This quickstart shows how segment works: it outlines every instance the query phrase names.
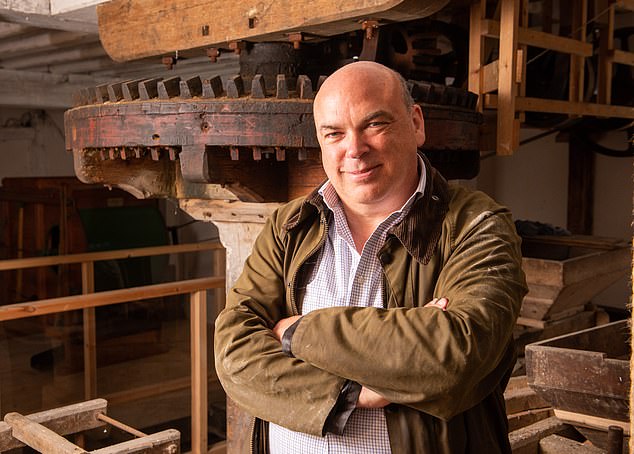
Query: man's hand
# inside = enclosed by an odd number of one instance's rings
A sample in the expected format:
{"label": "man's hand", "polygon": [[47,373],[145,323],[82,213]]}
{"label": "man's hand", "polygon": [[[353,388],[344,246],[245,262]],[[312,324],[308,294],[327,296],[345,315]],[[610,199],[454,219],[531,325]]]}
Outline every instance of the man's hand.
{"label": "man's hand", "polygon": [[425,305],[424,307],[437,307],[446,312],[446,308],[448,304],[448,302],[447,298],[441,297],[443,298],[435,298],[426,304]]}
{"label": "man's hand", "polygon": [[287,328],[297,321],[302,316],[298,315],[297,316],[293,316],[279,320],[274,327],[272,331],[275,336],[277,340],[281,342],[281,340]]}
{"label": "man's hand", "polygon": [[356,406],[358,408],[382,408],[390,404],[390,402],[377,393],[365,387],[362,387],[360,392]]}

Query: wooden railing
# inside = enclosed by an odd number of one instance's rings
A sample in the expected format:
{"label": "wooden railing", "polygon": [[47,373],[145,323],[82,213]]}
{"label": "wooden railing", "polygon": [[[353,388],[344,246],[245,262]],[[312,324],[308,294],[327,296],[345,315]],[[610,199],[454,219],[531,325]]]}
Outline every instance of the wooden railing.
{"label": "wooden railing", "polygon": [[[76,310],[83,310],[84,356],[84,396],[87,401],[97,397],[96,335],[95,307],[154,298],[183,294],[190,294],[191,381],[191,397],[192,453],[197,454],[207,453],[208,448],[207,431],[208,376],[207,357],[207,289],[222,289],[223,295],[225,284],[223,260],[224,251],[220,242],[204,242],[202,243],[85,253],[69,255],[5,260],[0,260],[0,271],[20,270],[30,268],[81,263],[82,294],[12,304],[0,306],[0,321],[4,321]],[[210,250],[215,255],[216,273],[222,275],[203,278],[184,280],[94,293],[94,263],[98,261],[184,253]]]}

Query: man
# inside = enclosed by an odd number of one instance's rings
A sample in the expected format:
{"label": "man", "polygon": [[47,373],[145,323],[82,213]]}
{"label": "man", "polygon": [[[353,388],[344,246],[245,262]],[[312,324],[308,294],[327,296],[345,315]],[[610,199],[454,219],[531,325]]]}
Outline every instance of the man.
{"label": "man", "polygon": [[228,395],[254,417],[254,452],[291,453],[483,453],[509,452],[503,391],[515,360],[512,331],[526,289],[521,266],[519,243],[509,212],[481,193],[450,186],[416,151],[426,141],[422,109],[414,104],[401,77],[389,69],[373,62],[357,62],[341,68],[324,82],[314,101],[314,119],[328,181],[311,195],[281,207],[269,219],[228,298],[227,307],[217,318],[215,339],[216,371]]}

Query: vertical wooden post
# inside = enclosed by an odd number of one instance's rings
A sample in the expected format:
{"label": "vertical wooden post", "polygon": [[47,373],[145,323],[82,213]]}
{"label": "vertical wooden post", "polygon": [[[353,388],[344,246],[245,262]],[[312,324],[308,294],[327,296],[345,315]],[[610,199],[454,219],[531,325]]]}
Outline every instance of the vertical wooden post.
{"label": "vertical wooden post", "polygon": [[191,353],[191,414],[192,436],[191,449],[193,454],[206,454],[208,449],[208,390],[207,351],[207,291],[198,291],[190,294],[190,331]]}
{"label": "vertical wooden post", "polygon": [[598,103],[603,104],[611,104],[611,86],[613,69],[612,66],[612,51],[614,48],[614,33],[615,7],[614,3],[611,3],[608,10],[608,21],[607,26],[602,26],[600,30],[599,55],[598,72],[597,99]]}
{"label": "vertical wooden post", "polygon": [[[85,308],[83,311],[83,341],[84,363],[84,396],[87,401],[97,397],[97,377],[96,354],[96,323],[95,308]],[[82,284],[82,294],[87,294],[94,293],[94,262],[91,261],[87,262],[82,262],[81,266]]]}
{"label": "vertical wooden post", "polygon": [[482,32],[482,22],[485,18],[486,10],[486,0],[476,0],[471,4],[470,15],[469,62],[468,87],[469,91],[477,94],[478,98],[477,111],[482,112],[483,108],[482,77],[482,67],[484,63],[484,42],[485,38]]}
{"label": "vertical wooden post", "polygon": [[[516,82],[518,85],[518,96],[526,96],[526,73],[527,51],[528,45],[523,44],[518,45],[516,67]],[[520,5],[519,20],[518,24],[522,27],[529,28],[528,5],[528,0],[520,0]],[[518,119],[520,123],[525,122],[525,112],[518,112]],[[519,129],[517,133],[517,147],[519,147]]]}
{"label": "vertical wooden post", "polygon": [[[584,98],[584,66],[585,60],[582,56],[571,54],[570,57],[569,95],[570,102],[582,102]],[[581,0],[581,4],[578,8],[572,7],[572,18],[573,38],[583,42],[586,42],[586,28],[585,24],[587,20],[587,0]]]}
{"label": "vertical wooden post", "polygon": [[591,235],[593,230],[594,179],[595,167],[595,156],[593,152],[585,148],[584,144],[579,141],[573,133],[569,142],[569,166],[568,199],[567,227],[573,234],[580,234]]}
{"label": "vertical wooden post", "polygon": [[516,115],[515,100],[517,93],[517,85],[516,81],[517,71],[517,50],[519,15],[519,0],[501,0],[500,38],[499,43],[499,69],[498,92],[497,133],[497,155],[511,155],[519,146],[519,120]]}

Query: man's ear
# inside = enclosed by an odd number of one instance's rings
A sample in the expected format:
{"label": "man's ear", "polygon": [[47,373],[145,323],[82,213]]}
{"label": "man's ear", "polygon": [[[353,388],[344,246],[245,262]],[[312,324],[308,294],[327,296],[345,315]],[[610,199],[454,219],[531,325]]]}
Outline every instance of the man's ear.
{"label": "man's ear", "polygon": [[426,139],[425,130],[424,120],[421,107],[415,103],[411,110],[412,122],[415,132],[417,146],[420,147],[424,144]]}

